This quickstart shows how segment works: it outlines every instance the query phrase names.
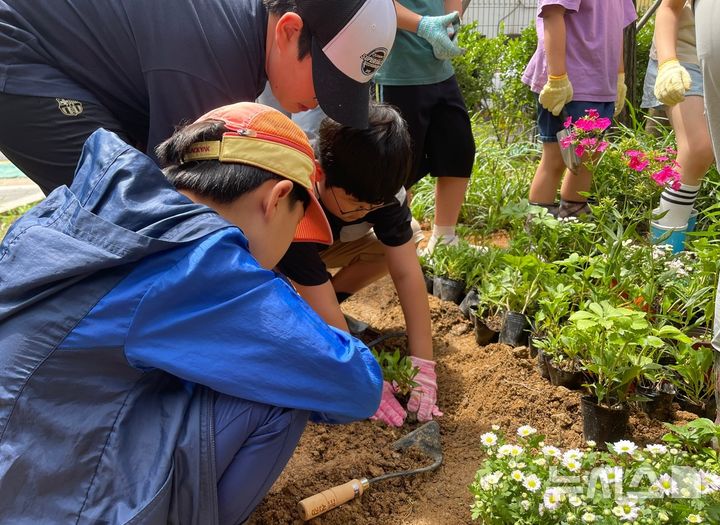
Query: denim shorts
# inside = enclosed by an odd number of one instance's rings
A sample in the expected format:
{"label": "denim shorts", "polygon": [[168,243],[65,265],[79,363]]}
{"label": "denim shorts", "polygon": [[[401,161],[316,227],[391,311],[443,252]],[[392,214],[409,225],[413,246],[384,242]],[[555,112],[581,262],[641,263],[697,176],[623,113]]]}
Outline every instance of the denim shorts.
{"label": "denim shorts", "polygon": [[543,107],[538,103],[538,109],[537,124],[540,141],[549,143],[558,141],[556,134],[564,128],[563,123],[570,115],[574,121],[581,117],[586,115],[586,110],[592,109],[596,109],[601,117],[613,119],[615,104],[614,102],[571,101],[563,107],[561,114],[557,117]]}
{"label": "denim shorts", "polygon": [[[641,108],[657,108],[664,105],[654,96],[654,86],[656,81],[658,70],[658,61],[650,58],[647,68],[643,88],[643,95],[641,103]],[[681,62],[681,65],[687,69],[691,79],[691,86],[684,96],[703,96],[703,79],[701,69],[699,65],[685,62]]]}

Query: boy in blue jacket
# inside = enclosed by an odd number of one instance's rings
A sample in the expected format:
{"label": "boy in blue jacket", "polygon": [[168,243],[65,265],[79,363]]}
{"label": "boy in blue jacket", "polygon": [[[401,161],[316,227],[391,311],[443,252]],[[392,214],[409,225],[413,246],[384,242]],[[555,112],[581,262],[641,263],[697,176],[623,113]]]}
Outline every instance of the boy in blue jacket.
{"label": "boy in blue jacket", "polygon": [[332,243],[331,231],[311,188],[315,170],[314,154],[301,130],[279,112],[259,104],[242,103],[213,110],[160,145],[157,156],[167,165],[164,175],[150,159],[103,129],[88,138],[72,187],[61,186],[14,224],[0,246],[0,493],[0,523],[170,523],[207,524],[244,522],[268,490],[292,454],[309,416],[318,421],[343,422],[370,417],[379,405],[383,379],[379,367],[364,344],[323,322],[282,278],[272,271],[292,240]]}

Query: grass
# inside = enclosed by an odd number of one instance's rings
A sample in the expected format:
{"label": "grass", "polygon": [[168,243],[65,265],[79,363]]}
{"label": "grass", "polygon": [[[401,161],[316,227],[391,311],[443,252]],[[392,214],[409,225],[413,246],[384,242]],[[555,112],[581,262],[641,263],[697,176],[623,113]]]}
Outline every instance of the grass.
{"label": "grass", "polygon": [[32,203],[1,213],[0,214],[0,239],[4,238],[5,234],[6,234],[10,227],[16,220],[30,209],[38,203]]}

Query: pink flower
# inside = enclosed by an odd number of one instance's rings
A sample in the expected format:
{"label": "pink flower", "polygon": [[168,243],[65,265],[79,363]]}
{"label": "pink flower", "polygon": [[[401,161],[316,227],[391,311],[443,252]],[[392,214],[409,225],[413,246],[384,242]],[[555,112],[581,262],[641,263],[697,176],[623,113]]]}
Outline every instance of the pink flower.
{"label": "pink flower", "polygon": [[596,122],[596,129],[604,130],[608,128],[611,124],[611,120],[608,118],[599,118]]}
{"label": "pink flower", "polygon": [[586,112],[588,117],[594,119],[598,118],[599,116],[598,110],[593,108],[585,111]]}
{"label": "pink flower", "polygon": [[573,140],[574,142],[575,136],[571,134],[565,137],[564,137],[560,140],[560,144],[563,149],[566,149],[572,146]]}
{"label": "pink flower", "polygon": [[601,152],[605,151],[606,149],[609,145],[609,143],[605,141],[600,141],[596,151]]}
{"label": "pink flower", "polygon": [[596,146],[598,141],[597,138],[589,137],[588,138],[584,138],[580,140],[580,145],[586,148],[592,149]]}
{"label": "pink flower", "polygon": [[572,117],[570,116],[568,116],[566,120],[565,120],[563,124],[564,128],[569,128],[572,124]]}
{"label": "pink flower", "polygon": [[582,157],[585,152],[585,148],[581,145],[577,145],[575,149],[575,153],[578,157]]}

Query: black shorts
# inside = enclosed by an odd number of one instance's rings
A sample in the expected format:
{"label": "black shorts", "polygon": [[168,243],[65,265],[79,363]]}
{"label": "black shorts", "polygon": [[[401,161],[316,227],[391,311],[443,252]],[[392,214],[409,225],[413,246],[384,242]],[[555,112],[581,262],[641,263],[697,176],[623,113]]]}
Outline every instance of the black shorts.
{"label": "black shorts", "polygon": [[105,108],[99,104],[68,99],[18,95],[12,95],[0,92],[0,149],[6,157],[38,185],[46,195],[61,185],[69,186],[72,182],[84,142],[94,131],[101,127],[117,133],[122,139],[129,141],[117,119]]}
{"label": "black shorts", "polygon": [[469,116],[456,80],[454,76],[440,83],[425,85],[401,86],[377,85],[379,100],[397,107],[407,123],[413,144],[413,165],[410,177],[405,185],[408,189],[428,173],[435,177],[453,177],[470,178],[475,155],[475,145]]}

